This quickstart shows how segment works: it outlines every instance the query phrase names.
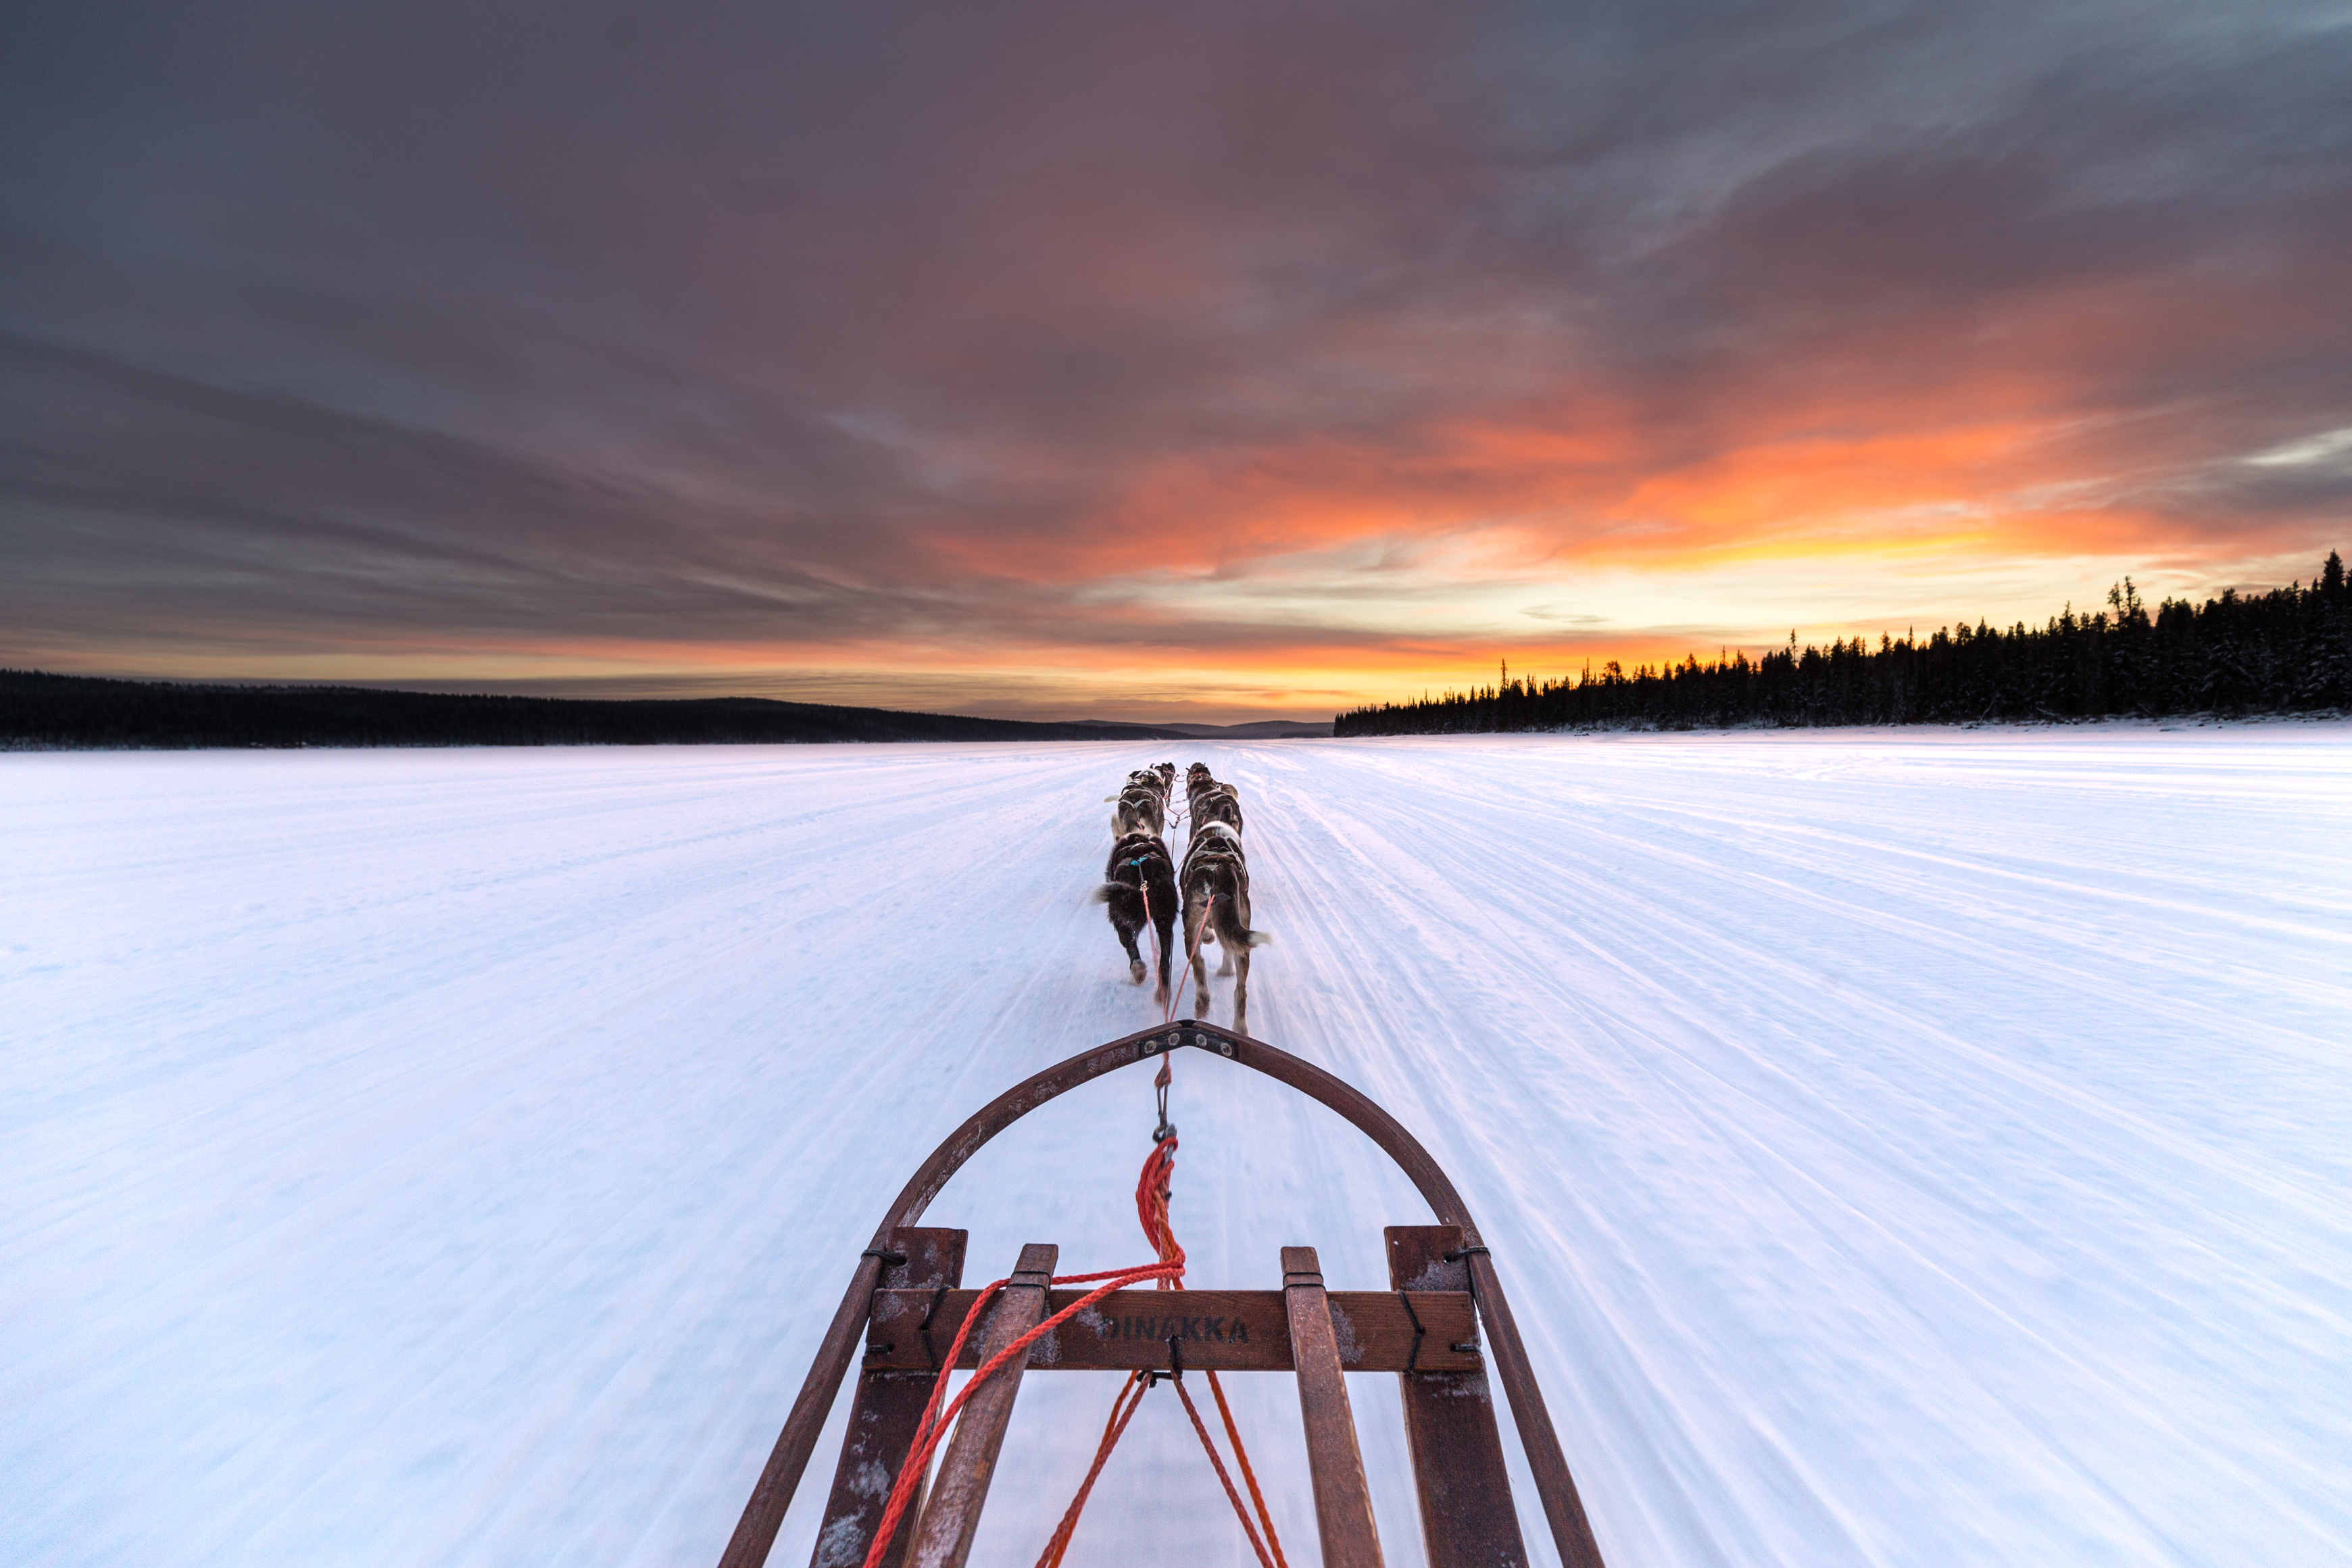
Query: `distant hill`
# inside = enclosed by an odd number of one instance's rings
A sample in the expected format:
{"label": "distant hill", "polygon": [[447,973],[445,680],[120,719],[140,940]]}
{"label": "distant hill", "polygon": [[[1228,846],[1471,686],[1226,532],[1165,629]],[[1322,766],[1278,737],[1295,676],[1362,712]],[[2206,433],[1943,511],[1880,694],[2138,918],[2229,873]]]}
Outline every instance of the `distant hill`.
{"label": "distant hill", "polygon": [[[1156,728],[1196,739],[1238,740],[1328,737],[1334,733],[1333,721],[1309,721],[1273,720],[1225,726],[1196,723],[1164,723]],[[1088,720],[1073,721],[1079,725],[1106,729],[1123,728],[1116,721]]]}
{"label": "distant hill", "polygon": [[753,698],[608,700],[442,694],[333,686],[248,686],[123,680],[0,669],[0,749],[202,749],[235,747],[404,747],[1147,740],[1176,741],[1192,737],[1179,728],[1104,723],[1043,723],[778,701]]}

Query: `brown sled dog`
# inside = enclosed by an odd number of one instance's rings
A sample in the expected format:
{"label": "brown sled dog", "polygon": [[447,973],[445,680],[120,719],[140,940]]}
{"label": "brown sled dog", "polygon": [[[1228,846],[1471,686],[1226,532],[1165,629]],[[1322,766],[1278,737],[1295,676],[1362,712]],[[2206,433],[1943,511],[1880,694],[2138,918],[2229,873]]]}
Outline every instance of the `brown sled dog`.
{"label": "brown sled dog", "polygon": [[1158,984],[1153,999],[1164,1008],[1169,999],[1174,927],[1180,904],[1172,859],[1166,846],[1157,835],[1139,832],[1123,835],[1113,847],[1103,880],[1092,897],[1108,904],[1109,920],[1129,960],[1131,980],[1139,985],[1147,976],[1147,967],[1139,950],[1138,936],[1148,923],[1154,928],[1158,940]]}
{"label": "brown sled dog", "polygon": [[1217,781],[1205,764],[1195,763],[1188,772],[1188,815],[1193,835],[1209,822],[1224,822],[1239,832],[1244,826],[1237,793],[1233,786]]}
{"label": "brown sled dog", "polygon": [[1209,1013],[1208,972],[1200,950],[1212,938],[1225,951],[1219,972],[1235,974],[1234,1029],[1247,1034],[1246,994],[1252,949],[1270,942],[1270,933],[1252,930],[1248,875],[1239,831],[1224,822],[1196,823],[1178,880],[1181,889],[1185,932],[1195,993],[1194,1017],[1205,1017]]}

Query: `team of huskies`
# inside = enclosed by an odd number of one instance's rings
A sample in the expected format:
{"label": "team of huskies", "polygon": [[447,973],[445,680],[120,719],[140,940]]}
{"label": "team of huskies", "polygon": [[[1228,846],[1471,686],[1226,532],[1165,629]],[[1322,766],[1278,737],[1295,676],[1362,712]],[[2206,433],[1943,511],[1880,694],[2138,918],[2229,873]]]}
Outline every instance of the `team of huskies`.
{"label": "team of huskies", "polygon": [[1139,936],[1148,925],[1155,931],[1158,969],[1155,1000],[1164,1010],[1169,1006],[1173,931],[1181,915],[1194,990],[1194,1016],[1206,1017],[1210,1007],[1204,946],[1223,949],[1218,973],[1234,975],[1234,1028],[1245,1035],[1250,951],[1271,941],[1268,933],[1252,930],[1248,874],[1243,842],[1244,816],[1237,790],[1215,779],[1205,763],[1192,763],[1186,775],[1188,838],[1181,866],[1164,842],[1177,769],[1171,762],[1131,773],[1116,801],[1112,827],[1114,841],[1102,884],[1093,896],[1108,905],[1109,920],[1127,954],[1132,981],[1141,984],[1150,971],[1139,949]]}

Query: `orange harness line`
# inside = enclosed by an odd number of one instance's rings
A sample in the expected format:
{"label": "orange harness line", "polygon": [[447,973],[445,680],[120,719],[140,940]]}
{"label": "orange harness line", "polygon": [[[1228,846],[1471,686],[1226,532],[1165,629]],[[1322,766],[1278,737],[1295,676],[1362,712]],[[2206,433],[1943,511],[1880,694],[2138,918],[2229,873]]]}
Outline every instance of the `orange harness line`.
{"label": "orange harness line", "polygon": [[973,1326],[980,1321],[991,1298],[1010,1280],[994,1280],[981,1291],[957,1332],[918,1428],[918,1438],[902,1468],[863,1564],[865,1568],[879,1568],[880,1561],[910,1501],[917,1479],[927,1473],[930,1457],[957,1415],[982,1383],[1044,1335],[1108,1294],[1125,1286],[1181,1271],[1181,1263],[1162,1263],[1050,1279],[1049,1285],[1107,1280],[1075,1302],[1031,1328],[981,1365],[961,1393],[941,1412],[940,1404],[956,1363]]}
{"label": "orange harness line", "polygon": [[[1044,1335],[1116,1289],[1150,1279],[1158,1289],[1181,1290],[1186,1254],[1173,1235],[1168,1214],[1177,1137],[1166,1121],[1163,1098],[1161,1133],[1141,1168],[1136,1195],[1139,1223],[1160,1261],[1154,1264],[1050,1279],[1049,1286],[1106,1280],[1080,1300],[1036,1324],[979,1367],[961,1393],[941,1412],[940,1403],[968,1336],[992,1298],[1010,1279],[993,1281],[980,1292],[955,1335],[861,1568],[877,1568],[940,1439],[979,1385]],[[1201,1415],[1176,1373],[1171,1380],[1262,1568],[1288,1568],[1268,1510],[1217,1373],[1204,1371],[1256,1516],[1244,1507]],[[1138,1372],[1119,1389],[1090,1468],[1040,1558],[1036,1568],[1059,1568],[1092,1489],[1150,1387],[1162,1373]],[[1154,1087],[1164,1091],[1172,1081],[1171,1061],[1163,1056]],[[1184,980],[1171,992],[1162,1022],[1172,1020]],[[1189,981],[1200,943],[1191,942],[1183,979]],[[1149,889],[1139,877],[1138,889],[1150,921]],[[1156,959],[1159,936],[1152,927]]]}
{"label": "orange harness line", "polygon": [[1151,1386],[1152,1378],[1149,1373],[1134,1373],[1119,1391],[1106,1426],[1104,1436],[1084,1480],[1039,1559],[1039,1568],[1059,1568],[1076,1524],[1095,1483],[1129,1422],[1139,1407],[1144,1392]]}
{"label": "orange harness line", "polygon": [[[1208,930],[1208,912],[1213,909],[1216,897],[1213,893],[1203,907],[1204,913],[1200,933],[1192,942],[1184,963],[1182,975],[1171,990],[1163,1014],[1163,1024],[1171,1023],[1185,985],[1190,983],[1200,946]],[[1160,954],[1160,943],[1155,925],[1150,925],[1150,909],[1148,886],[1139,881],[1138,887],[1150,931],[1156,963]],[[1162,1080],[1167,1077],[1167,1068],[1163,1059]]]}
{"label": "orange harness line", "polygon": [[[1263,1568],[1277,1568],[1280,1563],[1278,1542],[1275,1542],[1276,1555],[1271,1558],[1222,1462],[1202,1417],[1180,1379],[1173,1386],[1251,1545]],[[1228,1433],[1257,1502],[1268,1538],[1272,1540],[1272,1527],[1248,1467],[1245,1452],[1233,1426],[1229,1410],[1224,1411]],[[1216,1389],[1220,1409],[1225,1409],[1221,1389]],[[1210,1373],[1213,1388],[1216,1388],[1213,1372]]]}
{"label": "orange harness line", "polygon": [[[1210,1433],[1179,1376],[1172,1379],[1180,1399],[1262,1568],[1287,1568],[1271,1516],[1216,1372],[1208,1369],[1206,1376],[1255,1513],[1255,1521],[1234,1487]],[[1142,1166],[1136,1194],[1139,1221],[1149,1242],[1175,1272],[1159,1277],[1158,1289],[1181,1290],[1185,1253],[1173,1236],[1169,1215],[1173,1157],[1179,1142],[1171,1127],[1158,1142]],[[1139,1371],[1120,1389],[1094,1460],[1074,1500],[1038,1561],[1037,1568],[1059,1568],[1095,1482],[1157,1374]],[[1163,1056],[1155,1087],[1164,1088],[1172,1079],[1171,1058]]]}

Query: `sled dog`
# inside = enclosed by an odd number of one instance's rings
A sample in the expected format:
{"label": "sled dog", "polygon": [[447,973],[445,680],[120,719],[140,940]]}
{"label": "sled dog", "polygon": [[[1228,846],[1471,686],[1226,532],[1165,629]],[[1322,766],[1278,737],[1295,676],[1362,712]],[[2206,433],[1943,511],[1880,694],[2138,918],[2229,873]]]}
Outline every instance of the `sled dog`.
{"label": "sled dog", "polygon": [[1223,822],[1239,833],[1244,826],[1237,792],[1232,785],[1217,781],[1204,763],[1195,763],[1188,772],[1188,814],[1192,833],[1196,835],[1206,823]]}
{"label": "sled dog", "polygon": [[1107,903],[1109,921],[1129,958],[1131,981],[1140,984],[1149,972],[1138,946],[1138,936],[1149,923],[1158,938],[1158,982],[1153,999],[1164,1008],[1169,997],[1174,927],[1180,905],[1173,863],[1169,849],[1157,834],[1133,831],[1119,837],[1112,848],[1102,883],[1094,890],[1094,900]]}
{"label": "sled dog", "polygon": [[1205,824],[1196,822],[1178,879],[1181,891],[1185,937],[1194,988],[1194,1017],[1206,1017],[1210,1008],[1207,965],[1200,949],[1213,938],[1224,951],[1218,973],[1234,974],[1234,1026],[1236,1031],[1247,1034],[1246,994],[1252,949],[1270,942],[1270,934],[1252,929],[1248,876],[1240,831],[1227,823],[1213,820]]}
{"label": "sled dog", "polygon": [[1117,803],[1113,819],[1113,837],[1119,837],[1139,830],[1159,837],[1165,833],[1167,804],[1174,775],[1174,763],[1160,763],[1158,767],[1132,772],[1119,794],[1104,798]]}

